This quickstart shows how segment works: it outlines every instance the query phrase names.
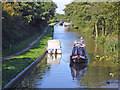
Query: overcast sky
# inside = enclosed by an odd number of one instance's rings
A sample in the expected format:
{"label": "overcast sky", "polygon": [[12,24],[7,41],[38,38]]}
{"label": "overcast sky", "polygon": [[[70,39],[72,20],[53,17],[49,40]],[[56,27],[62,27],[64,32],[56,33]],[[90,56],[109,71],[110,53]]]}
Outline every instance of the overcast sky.
{"label": "overcast sky", "polygon": [[56,10],[57,13],[64,14],[64,13],[63,9],[66,7],[64,6],[72,2],[74,0],[51,0],[56,3],[58,7]]}

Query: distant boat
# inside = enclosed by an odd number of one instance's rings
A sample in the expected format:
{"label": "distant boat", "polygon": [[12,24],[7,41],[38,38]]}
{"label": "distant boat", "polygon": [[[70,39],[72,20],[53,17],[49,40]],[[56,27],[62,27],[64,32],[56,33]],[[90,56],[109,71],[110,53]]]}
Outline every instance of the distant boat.
{"label": "distant boat", "polygon": [[64,22],[62,20],[61,22],[60,20],[59,25],[62,26]]}
{"label": "distant boat", "polygon": [[64,27],[68,27],[71,23],[65,22],[64,23]]}

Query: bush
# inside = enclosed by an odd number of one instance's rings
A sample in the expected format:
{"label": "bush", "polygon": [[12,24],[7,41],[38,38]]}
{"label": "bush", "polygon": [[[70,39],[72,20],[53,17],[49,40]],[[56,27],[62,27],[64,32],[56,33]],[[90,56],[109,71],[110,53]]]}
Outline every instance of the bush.
{"label": "bush", "polygon": [[54,23],[50,23],[49,26],[53,27],[56,23],[57,25],[57,22],[52,22]]}
{"label": "bush", "polygon": [[118,41],[114,39],[110,39],[106,41],[105,46],[105,52],[113,52],[118,50]]}
{"label": "bush", "polygon": [[96,41],[101,43],[105,43],[105,38],[102,36],[98,36],[96,39]]}

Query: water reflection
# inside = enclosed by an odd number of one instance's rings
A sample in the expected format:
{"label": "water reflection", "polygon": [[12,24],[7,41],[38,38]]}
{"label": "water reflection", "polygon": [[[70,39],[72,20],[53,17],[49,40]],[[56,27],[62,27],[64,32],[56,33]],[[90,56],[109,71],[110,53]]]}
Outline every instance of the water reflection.
{"label": "water reflection", "polygon": [[50,65],[56,65],[60,64],[61,54],[46,54],[47,60],[47,64]]}
{"label": "water reflection", "polygon": [[74,81],[75,77],[77,79],[79,79],[84,76],[85,73],[87,69],[87,64],[77,63],[70,63],[71,74]]}
{"label": "water reflection", "polygon": [[22,79],[24,80],[20,79],[22,80],[17,84],[14,86],[17,88],[35,88],[40,85],[41,85],[41,81],[46,73],[49,73],[50,67],[51,66],[47,65],[47,59],[45,58],[38,64],[37,65],[34,69],[33,67],[33,70],[31,72],[27,73],[25,77]]}

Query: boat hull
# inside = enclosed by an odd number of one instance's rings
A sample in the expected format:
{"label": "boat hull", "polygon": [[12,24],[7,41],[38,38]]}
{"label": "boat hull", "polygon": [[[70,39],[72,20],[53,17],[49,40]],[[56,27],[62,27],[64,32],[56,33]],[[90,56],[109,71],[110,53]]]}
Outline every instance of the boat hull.
{"label": "boat hull", "polygon": [[61,21],[59,23],[60,26],[63,26],[63,23],[65,22]]}
{"label": "boat hull", "polygon": [[76,56],[76,58],[74,57],[73,59],[73,56],[70,56],[70,62],[73,63],[88,63],[88,59],[86,58],[81,58],[83,57]]}
{"label": "boat hull", "polygon": [[63,23],[58,24],[61,26],[63,26]]}
{"label": "boat hull", "polygon": [[64,27],[69,27],[66,25],[64,25]]}
{"label": "boat hull", "polygon": [[62,53],[62,49],[49,49],[47,50],[49,54],[61,54]]}

